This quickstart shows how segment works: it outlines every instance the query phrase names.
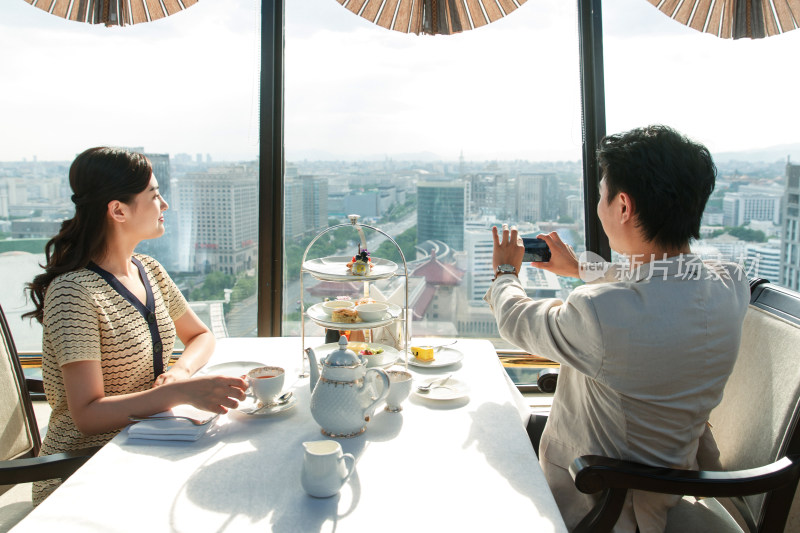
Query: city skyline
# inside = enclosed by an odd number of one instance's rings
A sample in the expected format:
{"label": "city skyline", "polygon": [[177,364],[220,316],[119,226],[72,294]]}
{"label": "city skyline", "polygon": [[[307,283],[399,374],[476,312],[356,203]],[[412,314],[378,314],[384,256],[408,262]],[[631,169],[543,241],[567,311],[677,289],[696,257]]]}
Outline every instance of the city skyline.
{"label": "city skyline", "polygon": [[[334,219],[344,221],[345,213],[360,212],[368,224],[377,224],[404,244],[404,252],[414,286],[408,306],[414,310],[414,329],[420,334],[496,336],[495,325],[480,296],[492,278],[490,226],[500,221],[512,221],[529,234],[556,231],[579,252],[583,247],[583,212],[580,165],[572,162],[553,172],[522,171],[515,163],[491,165],[491,170],[465,172],[457,181],[447,180],[469,166],[440,166],[440,174],[394,169],[347,164],[316,165],[323,177],[295,173],[287,178],[286,203],[296,209],[300,224],[294,231],[286,223],[283,298],[283,322],[286,334],[297,334],[297,302],[316,303],[324,296],[311,284],[304,293],[298,281],[304,246]],[[144,244],[140,250],[163,263],[176,277],[190,302],[203,310],[204,320],[221,335],[254,335],[256,295],[253,275],[256,266],[258,211],[255,201],[257,178],[254,165],[233,164],[173,171],[171,211],[166,214],[167,235]],[[785,280],[782,235],[786,233],[787,221],[777,225],[778,203],[789,203],[789,215],[797,198],[791,189],[798,165],[783,165],[789,188],[779,184],[782,180],[752,164],[754,175],[730,174],[721,180],[712,200],[716,207],[706,212],[700,238],[691,249],[705,258],[733,260],[745,266],[749,275]],[[19,173],[8,163],[6,175],[0,178],[0,213],[3,233],[3,268],[15,268],[16,280],[25,268],[25,275],[4,294],[7,312],[16,318],[27,309],[20,288],[41,266],[44,244],[71,212],[62,165],[37,170],[30,162]],[[527,267],[521,274],[526,292],[537,297],[565,296],[575,284]],[[336,256],[349,252],[356,244],[341,235],[315,249],[319,256]],[[20,339],[34,350],[41,334],[21,324]],[[225,292],[209,292],[225,278],[232,305],[227,311]],[[388,258],[388,250],[373,239],[368,246],[379,257]],[[388,283],[379,287],[386,298],[397,294],[398,286]],[[168,166],[166,154],[160,154],[160,165]],[[732,217],[737,227],[731,228],[724,218]],[[379,175],[392,177],[384,183],[375,180]],[[329,188],[328,180],[339,182]]]}
{"label": "city skyline", "polygon": [[[472,159],[465,157],[443,158],[431,152],[421,152],[410,154],[377,154],[365,159],[337,158],[329,154],[332,158],[285,158],[286,165],[296,165],[308,163],[360,163],[371,164],[391,161],[399,164],[408,163],[433,164],[457,164],[462,161],[467,164],[509,163],[518,161],[538,165],[571,163],[580,164],[582,160],[579,156],[573,159],[543,159],[537,160],[515,159]],[[800,143],[780,144],[749,148],[733,151],[711,152],[715,162],[726,164],[741,162],[761,163],[761,162],[786,164],[788,156],[790,162],[800,161]],[[141,149],[143,153],[152,153],[167,154],[176,164],[193,165],[222,165],[256,161],[258,156],[242,159],[222,159],[213,153],[191,154],[183,152],[173,153],[160,150]],[[0,159],[0,165],[15,164],[19,163],[70,164],[78,152],[71,157],[63,159],[43,159],[34,154],[16,159]],[[201,161],[196,160],[201,155]]]}
{"label": "city skyline", "polygon": [[[360,160],[428,152],[443,160],[455,160],[462,151],[472,160],[578,160],[581,142],[575,4],[556,0],[529,1],[503,19],[481,28],[450,37],[411,36],[384,30],[345,10],[335,0],[295,0],[286,3],[286,160],[303,159],[304,154],[329,154],[335,159]],[[69,160],[87,147],[97,145],[145,145],[150,152],[204,154],[223,161],[255,159],[258,149],[258,0],[222,0],[202,2],[166,19],[125,28],[104,28],[58,19],[19,0],[0,4],[0,67],[4,72],[0,110],[7,127],[0,134],[0,160]],[[792,87],[800,86],[800,73],[790,68],[800,39],[798,30],[760,41],[728,41],[702,34],[669,19],[644,0],[620,0],[604,4],[604,53],[608,132],[614,132],[653,122],[666,122],[708,146],[715,153],[792,143],[796,138]]]}

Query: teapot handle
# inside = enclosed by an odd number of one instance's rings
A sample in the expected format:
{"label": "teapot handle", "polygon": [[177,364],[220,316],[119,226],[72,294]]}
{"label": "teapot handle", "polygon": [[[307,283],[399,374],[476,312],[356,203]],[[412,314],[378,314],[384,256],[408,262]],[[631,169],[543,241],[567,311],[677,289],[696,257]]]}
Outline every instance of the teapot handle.
{"label": "teapot handle", "polygon": [[365,377],[365,383],[371,381],[382,383],[377,399],[372,402],[364,411],[364,418],[368,422],[378,404],[388,396],[390,385],[390,381],[388,376],[384,370],[379,368],[372,368],[367,370]]}

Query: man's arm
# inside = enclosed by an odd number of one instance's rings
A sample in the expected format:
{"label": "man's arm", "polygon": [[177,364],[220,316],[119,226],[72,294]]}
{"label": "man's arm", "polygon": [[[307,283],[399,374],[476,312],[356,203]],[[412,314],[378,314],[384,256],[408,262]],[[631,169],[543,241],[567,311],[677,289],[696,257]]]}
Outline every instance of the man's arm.
{"label": "man's arm", "polygon": [[484,298],[492,308],[502,338],[530,352],[570,366],[591,377],[597,377],[602,369],[604,351],[601,325],[590,296],[584,290],[574,291],[565,302],[557,299],[530,299],[515,276],[500,276],[492,285]]}

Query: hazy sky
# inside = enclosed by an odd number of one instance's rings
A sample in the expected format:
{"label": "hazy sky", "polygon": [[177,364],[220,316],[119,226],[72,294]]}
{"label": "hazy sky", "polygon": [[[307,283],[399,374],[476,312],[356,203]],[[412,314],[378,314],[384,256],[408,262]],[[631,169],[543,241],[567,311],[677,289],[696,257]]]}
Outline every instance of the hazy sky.
{"label": "hazy sky", "polygon": [[[381,29],[342,8],[336,0],[286,0],[286,144],[288,160],[303,157],[367,158],[429,151],[444,159],[456,159],[462,150],[466,159],[579,159],[581,142],[577,28],[574,0],[531,0],[499,22],[455,36],[413,36]],[[90,145],[142,146],[153,152],[210,154],[216,160],[254,158],[257,153],[259,39],[258,34],[258,0],[203,0],[185,11],[156,22],[112,29],[62,20],[18,0],[1,0],[0,11],[0,162],[28,158],[68,160]],[[800,30],[758,41],[721,39],[695,32],[665,17],[645,0],[608,0],[604,2],[607,119],[609,132],[655,122],[671,124],[719,152],[799,142],[800,109],[797,104],[800,70],[796,68]]]}

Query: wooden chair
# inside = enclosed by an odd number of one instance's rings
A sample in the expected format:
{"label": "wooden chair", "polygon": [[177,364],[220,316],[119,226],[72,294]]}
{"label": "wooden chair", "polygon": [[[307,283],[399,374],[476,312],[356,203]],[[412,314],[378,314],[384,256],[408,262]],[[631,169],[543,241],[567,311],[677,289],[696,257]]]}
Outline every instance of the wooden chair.
{"label": "wooden chair", "polygon": [[[4,313],[0,307],[0,422],[0,496],[18,484],[56,478],[66,479],[85,462],[98,448],[89,449],[38,457],[41,444],[40,436],[28,387]],[[12,522],[21,518],[32,508],[29,494],[26,502],[14,501],[14,509],[0,513],[3,517],[1,526],[5,529]],[[33,385],[42,392],[40,386]]]}
{"label": "wooden chair", "polygon": [[597,505],[584,519],[574,531],[600,533],[611,530],[619,517],[628,490],[633,489],[686,496],[668,514],[667,531],[685,532],[702,531],[725,532],[743,530],[716,498],[729,498],[749,532],[787,532],[798,526],[800,501],[793,503],[800,473],[800,341],[800,294],[757,280],[751,283],[751,301],[744,323],[740,351],[720,404],[710,415],[710,424],[719,449],[722,471],[692,471],[655,467],[597,456],[581,456],[569,467],[578,489],[587,494],[602,493]]}

